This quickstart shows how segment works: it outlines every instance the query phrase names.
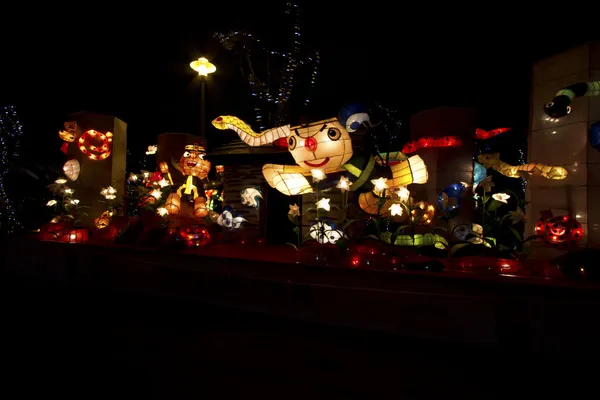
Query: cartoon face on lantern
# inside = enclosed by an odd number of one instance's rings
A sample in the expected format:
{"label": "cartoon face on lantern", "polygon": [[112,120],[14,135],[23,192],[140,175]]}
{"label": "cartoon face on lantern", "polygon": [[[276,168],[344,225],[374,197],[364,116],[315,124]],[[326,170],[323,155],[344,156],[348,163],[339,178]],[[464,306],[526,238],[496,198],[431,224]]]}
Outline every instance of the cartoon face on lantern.
{"label": "cartoon face on lantern", "polygon": [[198,145],[187,145],[183,154],[179,162],[180,168],[183,174],[187,176],[195,176],[201,179],[207,177],[211,166],[210,162],[204,159],[206,153],[203,147]]}
{"label": "cartoon face on lantern", "polygon": [[290,135],[287,139],[288,149],[292,155],[297,165],[309,171],[313,169],[333,170],[338,168],[347,162],[353,156],[351,137],[347,130],[335,119],[330,119],[296,127],[291,130]]}

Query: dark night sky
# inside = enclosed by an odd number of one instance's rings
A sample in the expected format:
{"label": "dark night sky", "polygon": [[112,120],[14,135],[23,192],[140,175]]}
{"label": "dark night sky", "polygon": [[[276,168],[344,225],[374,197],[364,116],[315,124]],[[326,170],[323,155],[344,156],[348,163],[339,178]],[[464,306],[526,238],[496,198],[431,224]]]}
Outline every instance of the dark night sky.
{"label": "dark night sky", "polygon": [[[285,28],[277,19],[283,16],[284,0],[270,8],[255,2],[236,3],[216,2],[206,8],[204,4],[152,7],[124,13],[105,3],[97,8],[101,11],[85,11],[83,7],[61,11],[54,6],[38,10],[39,23],[28,17],[3,17],[2,103],[17,104],[28,135],[39,143],[60,144],[56,132],[67,113],[84,110],[113,114],[129,123],[130,144],[140,149],[154,143],[157,135],[168,130],[197,133],[199,124],[199,87],[193,83],[195,74],[188,66],[191,60],[205,54],[218,68],[209,85],[207,119],[226,113],[244,115],[248,92],[241,79],[235,59],[211,37],[213,31],[246,30],[276,43]],[[384,7],[385,2],[370,1],[359,7],[340,3],[324,6],[322,2],[305,3],[302,44],[321,50],[319,94],[314,103],[321,112],[333,117],[348,100],[379,100],[398,107],[406,115],[437,106],[475,106],[480,110],[480,127],[514,126],[527,127],[530,62],[593,38],[571,26],[575,30],[566,36],[553,27],[557,24],[541,15],[513,14],[512,20],[502,15],[474,17],[476,10],[441,9],[431,16],[433,4],[425,5],[422,10],[400,11]],[[531,27],[528,22],[533,16],[537,22]]]}

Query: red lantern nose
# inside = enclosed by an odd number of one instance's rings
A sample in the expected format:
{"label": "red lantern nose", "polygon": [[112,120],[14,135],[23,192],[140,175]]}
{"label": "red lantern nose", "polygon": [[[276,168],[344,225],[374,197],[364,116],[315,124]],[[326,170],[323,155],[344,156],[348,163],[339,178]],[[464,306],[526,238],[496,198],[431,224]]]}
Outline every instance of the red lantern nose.
{"label": "red lantern nose", "polygon": [[307,138],[305,141],[304,147],[308,149],[309,151],[313,152],[317,150],[317,142],[314,138],[310,137],[312,138]]}

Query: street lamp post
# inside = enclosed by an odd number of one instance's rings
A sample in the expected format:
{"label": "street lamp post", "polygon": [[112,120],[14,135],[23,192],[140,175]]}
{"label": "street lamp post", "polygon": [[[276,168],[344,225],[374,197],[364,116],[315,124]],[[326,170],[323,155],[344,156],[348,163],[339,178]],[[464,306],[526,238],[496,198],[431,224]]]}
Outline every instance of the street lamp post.
{"label": "street lamp post", "polygon": [[201,122],[200,133],[202,137],[206,140],[205,129],[205,108],[206,110],[205,101],[205,87],[206,81],[208,74],[214,73],[216,70],[215,64],[210,63],[206,58],[202,57],[190,63],[190,67],[198,73],[201,79],[201,117],[200,115]]}

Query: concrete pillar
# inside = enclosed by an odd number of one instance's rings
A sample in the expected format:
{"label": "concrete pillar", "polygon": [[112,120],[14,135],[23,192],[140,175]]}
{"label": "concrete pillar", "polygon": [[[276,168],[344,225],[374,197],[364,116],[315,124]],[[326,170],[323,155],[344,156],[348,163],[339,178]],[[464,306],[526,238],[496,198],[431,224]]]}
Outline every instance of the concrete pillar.
{"label": "concrete pillar", "polygon": [[[462,181],[471,184],[473,175],[474,137],[476,126],[476,113],[473,109],[440,107],[422,112],[410,117],[410,140],[417,140],[425,137],[440,138],[451,136],[459,137],[463,143],[460,148],[427,148],[418,150],[413,154],[418,154],[424,161],[428,169],[429,178],[427,184],[413,184],[408,188],[415,200],[425,200],[436,206],[436,212],[440,213],[437,207],[437,198],[441,190],[452,183]],[[461,205],[459,217],[467,223],[472,222],[473,205],[472,200],[472,187],[469,187],[461,200]]]}
{"label": "concrete pillar", "polygon": [[600,246],[600,153],[589,145],[587,138],[589,126],[600,119],[600,97],[582,97],[574,99],[571,114],[556,120],[549,119],[544,112],[544,105],[552,100],[558,90],[573,83],[600,80],[600,43],[588,43],[536,63],[533,67],[531,96],[530,129],[527,161],[561,165],[567,169],[569,175],[566,180],[554,181],[534,176],[527,185],[526,198],[530,203],[527,210],[528,223],[526,227],[525,236],[532,235],[541,210],[551,209],[555,215],[570,215],[580,222],[584,230],[583,245]]}
{"label": "concrete pillar", "polygon": [[88,216],[80,215],[81,223],[87,227],[93,227],[93,219],[101,215],[106,209],[106,204],[99,201],[106,201],[100,193],[101,189],[110,186],[117,188],[117,199],[125,195],[125,175],[127,140],[127,123],[113,116],[84,112],[79,112],[69,115],[68,120],[77,122],[78,128],[78,138],[85,132],[92,129],[105,134],[109,132],[113,133],[110,156],[102,160],[92,160],[80,151],[77,140],[69,145],[68,155],[69,159],[75,158],[80,162],[81,168],[79,178],[74,182],[68,182],[67,186],[75,191],[74,198],[79,199],[81,205],[91,207],[84,211]]}

